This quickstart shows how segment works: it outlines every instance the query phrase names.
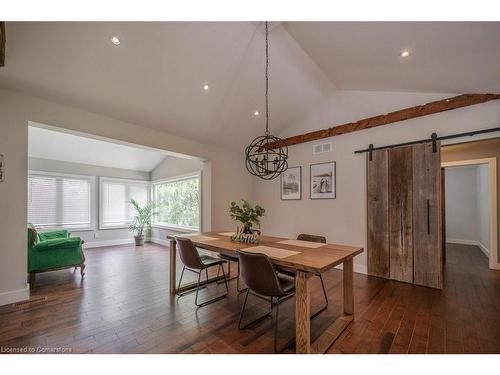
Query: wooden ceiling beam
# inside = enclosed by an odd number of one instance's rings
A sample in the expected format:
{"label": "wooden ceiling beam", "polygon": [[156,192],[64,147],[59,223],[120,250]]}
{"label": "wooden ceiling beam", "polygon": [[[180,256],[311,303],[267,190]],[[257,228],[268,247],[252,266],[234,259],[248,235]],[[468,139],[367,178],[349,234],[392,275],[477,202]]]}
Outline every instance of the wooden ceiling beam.
{"label": "wooden ceiling beam", "polygon": [[3,22],[0,22],[0,67],[3,67],[5,64],[5,60],[6,40],[6,35],[5,22],[1,21]]}
{"label": "wooden ceiling beam", "polygon": [[[340,135],[371,128],[429,115],[454,109],[473,105],[495,100],[500,99],[500,94],[464,94],[457,96],[432,102],[422,105],[403,109],[385,114],[363,119],[358,121],[344,124],[287,138],[284,140],[288,146],[309,142],[321,139]],[[278,147],[278,144],[271,144],[267,147],[273,148]]]}

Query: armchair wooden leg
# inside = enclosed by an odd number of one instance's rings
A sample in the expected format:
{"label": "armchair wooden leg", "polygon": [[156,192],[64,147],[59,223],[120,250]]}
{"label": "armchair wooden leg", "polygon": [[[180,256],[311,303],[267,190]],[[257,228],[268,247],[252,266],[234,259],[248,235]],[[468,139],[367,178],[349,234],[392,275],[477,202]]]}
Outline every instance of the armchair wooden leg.
{"label": "armchair wooden leg", "polygon": [[[85,266],[86,268],[85,264],[85,260],[86,260],[83,250],[81,251],[82,255],[82,262],[80,266],[80,268],[81,278],[83,279],[85,274],[84,272]],[[85,241],[82,241],[82,245],[84,242]]]}
{"label": "armchair wooden leg", "polygon": [[85,274],[84,270],[86,266],[85,265],[83,262],[80,266],[80,268],[81,278],[83,279]]}

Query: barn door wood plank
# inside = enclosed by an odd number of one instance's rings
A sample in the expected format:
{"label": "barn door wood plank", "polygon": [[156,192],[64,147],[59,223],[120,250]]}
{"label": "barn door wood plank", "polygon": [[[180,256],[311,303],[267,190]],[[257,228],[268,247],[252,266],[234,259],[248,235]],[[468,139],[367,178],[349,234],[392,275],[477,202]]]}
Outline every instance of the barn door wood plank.
{"label": "barn door wood plank", "polygon": [[420,285],[441,289],[442,285],[442,227],[441,196],[441,167],[440,146],[438,142],[434,151],[432,143],[421,144],[413,146],[413,180],[414,184],[413,199],[414,261],[414,283]]}
{"label": "barn door wood plank", "polygon": [[412,207],[413,203],[412,196],[412,182],[413,178],[412,171],[412,146],[400,147],[389,150],[389,219],[390,235],[389,239],[390,243],[390,278],[395,280],[412,283],[413,279],[413,220]]}
{"label": "barn door wood plank", "polygon": [[389,218],[388,183],[388,150],[380,150],[372,152],[372,161],[367,153],[367,225],[368,229],[367,248],[367,252],[368,274],[375,276],[387,278],[390,278],[389,263]]}

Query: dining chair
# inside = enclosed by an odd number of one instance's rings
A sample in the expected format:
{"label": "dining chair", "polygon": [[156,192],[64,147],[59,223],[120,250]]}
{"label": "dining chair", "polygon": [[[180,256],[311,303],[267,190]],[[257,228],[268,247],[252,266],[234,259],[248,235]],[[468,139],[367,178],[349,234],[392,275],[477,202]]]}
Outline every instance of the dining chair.
{"label": "dining chair", "polygon": [[[292,296],[295,291],[295,287],[294,280],[286,276],[277,274],[273,265],[266,254],[252,253],[238,250],[239,265],[241,269],[241,276],[248,288],[246,292],[245,299],[241,311],[238,323],[238,328],[242,330],[271,316],[273,308],[275,307],[274,338],[274,353],[278,352],[277,343],[279,312],[279,307],[282,302]],[[269,297],[271,302],[271,311],[264,315],[242,326],[243,318],[248,298],[250,291],[264,297]]]}
{"label": "dining chair", "polygon": [[[326,243],[326,237],[317,235],[305,234],[300,234],[297,236],[297,240],[313,242],[322,243]],[[328,299],[324,282],[321,272],[316,274],[320,279],[322,288],[325,301],[324,307],[320,309],[317,313],[312,316],[315,316],[327,308],[328,304]],[[295,277],[295,271],[293,270],[282,267],[278,267],[277,269],[279,273],[284,274],[291,277]]]}
{"label": "dining chair", "polygon": [[[247,288],[240,289],[240,269],[238,257],[223,254],[219,254],[219,258],[226,260],[228,263],[228,273],[227,277],[229,278],[230,277],[229,273],[229,262],[233,262],[238,264],[238,266],[237,275],[235,276],[236,280],[236,287],[238,294],[242,293],[247,291]],[[257,229],[251,229],[252,233],[259,235],[261,235],[261,231]],[[229,280],[233,280],[235,278],[231,279],[227,279]],[[219,280],[218,283],[222,283]]]}
{"label": "dining chair", "polygon": [[[228,287],[223,265],[227,261],[222,259],[213,257],[206,255],[200,255],[190,239],[180,237],[176,237],[180,258],[184,265],[179,282],[177,290],[180,289],[183,276],[185,270],[198,274],[197,285],[196,290],[195,305],[199,307],[205,306],[222,299],[226,297],[228,293]],[[222,270],[223,278],[227,293],[201,303],[198,302],[198,296],[200,288],[200,282],[202,271],[205,270],[206,276],[206,283],[202,287],[209,284],[208,272],[208,268],[218,266],[218,275],[220,270]],[[182,293],[176,293],[180,297],[193,291]]]}

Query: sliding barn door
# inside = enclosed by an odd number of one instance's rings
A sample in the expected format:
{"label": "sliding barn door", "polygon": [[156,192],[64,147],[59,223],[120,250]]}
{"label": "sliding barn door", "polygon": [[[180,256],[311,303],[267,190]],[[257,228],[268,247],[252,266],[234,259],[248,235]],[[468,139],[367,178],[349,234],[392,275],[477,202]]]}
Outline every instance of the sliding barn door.
{"label": "sliding barn door", "polygon": [[389,215],[390,237],[390,279],[412,283],[413,281],[413,231],[412,220],[413,222],[412,209],[413,202],[412,195],[412,146],[396,148],[389,150]]}
{"label": "sliding barn door", "polygon": [[442,244],[441,240],[442,232],[441,193],[441,169],[440,146],[439,141],[434,151],[432,143],[421,144],[413,146],[413,227],[414,235],[413,246],[413,261],[414,265],[413,276],[415,284],[441,289],[443,277],[442,273]]}
{"label": "sliding barn door", "polygon": [[367,244],[367,258],[368,274],[374,276],[390,278],[389,263],[389,218],[388,185],[388,150],[379,150],[372,153],[372,161],[367,154],[367,225],[368,229]]}

